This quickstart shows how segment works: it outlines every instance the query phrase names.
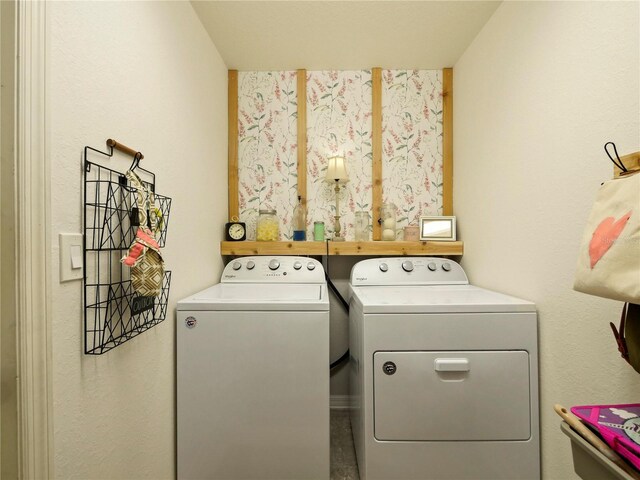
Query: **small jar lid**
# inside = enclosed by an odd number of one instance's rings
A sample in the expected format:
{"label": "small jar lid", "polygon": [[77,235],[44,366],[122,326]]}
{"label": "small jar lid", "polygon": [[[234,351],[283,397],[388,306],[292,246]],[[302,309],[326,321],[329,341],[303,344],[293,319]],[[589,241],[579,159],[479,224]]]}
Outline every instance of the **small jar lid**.
{"label": "small jar lid", "polygon": [[322,221],[316,221],[315,220],[314,225],[324,225],[324,222]]}
{"label": "small jar lid", "polygon": [[259,214],[262,215],[266,214],[267,215],[276,215],[276,210],[272,209],[273,210],[259,210]]}

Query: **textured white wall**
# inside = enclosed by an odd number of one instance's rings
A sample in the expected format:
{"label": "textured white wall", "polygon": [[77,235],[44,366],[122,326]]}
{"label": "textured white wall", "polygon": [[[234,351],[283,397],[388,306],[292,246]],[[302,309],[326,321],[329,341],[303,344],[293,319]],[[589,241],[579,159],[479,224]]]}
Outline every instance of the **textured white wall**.
{"label": "textured white wall", "polygon": [[[48,103],[49,147],[52,165],[52,238],[53,370],[55,469],[56,478],[174,478],[175,403],[174,320],[175,301],[218,281],[222,266],[218,248],[227,209],[226,163],[227,143],[227,69],[188,2],[50,2],[49,9]],[[84,145],[103,147],[108,136],[145,153],[142,165],[157,174],[157,191],[173,198],[165,256],[167,267],[173,271],[169,312],[165,322],[100,357],[83,356],[81,282],[58,283],[58,232],[81,232],[81,156]],[[132,159],[120,156],[103,162],[117,169],[126,169]]]}
{"label": "textured white wall", "polygon": [[454,70],[454,127],[455,137],[454,204],[461,236],[465,243],[464,265],[472,282],[534,301],[539,311],[543,472],[546,479],[574,478],[569,441],[559,430],[559,419],[551,409],[556,402],[569,406],[580,404],[637,401],[640,395],[640,377],[620,359],[607,322],[618,322],[621,303],[572,292],[573,274],[583,227],[599,184],[612,175],[612,167],[601,148],[608,139],[616,142],[622,155],[640,149],[640,76],[639,2],[504,2],[458,62]]}

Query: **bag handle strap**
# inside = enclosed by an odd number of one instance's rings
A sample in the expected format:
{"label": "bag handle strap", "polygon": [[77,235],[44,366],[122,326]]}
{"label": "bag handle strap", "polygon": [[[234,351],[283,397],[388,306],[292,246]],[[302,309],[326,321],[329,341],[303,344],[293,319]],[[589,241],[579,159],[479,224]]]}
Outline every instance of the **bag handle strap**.
{"label": "bag handle strap", "polygon": [[159,229],[160,222],[159,221],[155,204],[155,193],[152,189],[147,189],[147,191],[149,202],[149,213],[150,227],[153,234],[155,235]]}
{"label": "bag handle strap", "polygon": [[625,303],[622,311],[619,328],[619,332],[616,328],[614,324],[610,321],[610,326],[612,330],[618,346],[618,349],[623,359],[629,363],[629,357],[628,348],[624,336],[625,326],[628,309],[628,303]]}
{"label": "bag handle strap", "polygon": [[[609,141],[611,142],[607,142],[604,146],[604,149],[606,153],[609,158],[614,164],[615,166],[623,172],[627,172],[627,168],[625,167],[618,154],[617,149],[614,142]],[[614,154],[615,154],[616,159],[613,158],[608,149],[608,145],[612,145]]]}
{"label": "bag handle strap", "polygon": [[125,175],[131,183],[131,186],[136,189],[135,196],[136,205],[138,210],[138,215],[139,225],[144,226],[150,226],[152,232],[155,234],[157,230],[158,224],[157,216],[155,210],[155,193],[146,187],[138,175],[133,170],[128,170]]}

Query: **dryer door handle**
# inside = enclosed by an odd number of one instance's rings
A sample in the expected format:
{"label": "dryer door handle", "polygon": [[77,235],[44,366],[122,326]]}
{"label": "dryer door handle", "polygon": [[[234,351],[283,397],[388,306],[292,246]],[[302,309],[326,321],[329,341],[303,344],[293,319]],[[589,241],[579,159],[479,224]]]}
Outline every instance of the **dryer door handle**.
{"label": "dryer door handle", "polygon": [[442,372],[466,372],[470,371],[470,363],[468,358],[437,358],[434,362],[435,371]]}

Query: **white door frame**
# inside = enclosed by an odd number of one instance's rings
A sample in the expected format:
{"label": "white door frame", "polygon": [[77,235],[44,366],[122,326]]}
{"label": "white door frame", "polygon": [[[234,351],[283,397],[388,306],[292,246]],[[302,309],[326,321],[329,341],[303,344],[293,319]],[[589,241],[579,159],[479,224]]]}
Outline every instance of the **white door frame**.
{"label": "white door frame", "polygon": [[17,75],[16,165],[17,249],[17,333],[19,458],[20,479],[45,479],[53,477],[53,449],[51,367],[51,261],[50,165],[48,159],[46,125],[46,1],[17,0],[17,44],[18,50]]}

